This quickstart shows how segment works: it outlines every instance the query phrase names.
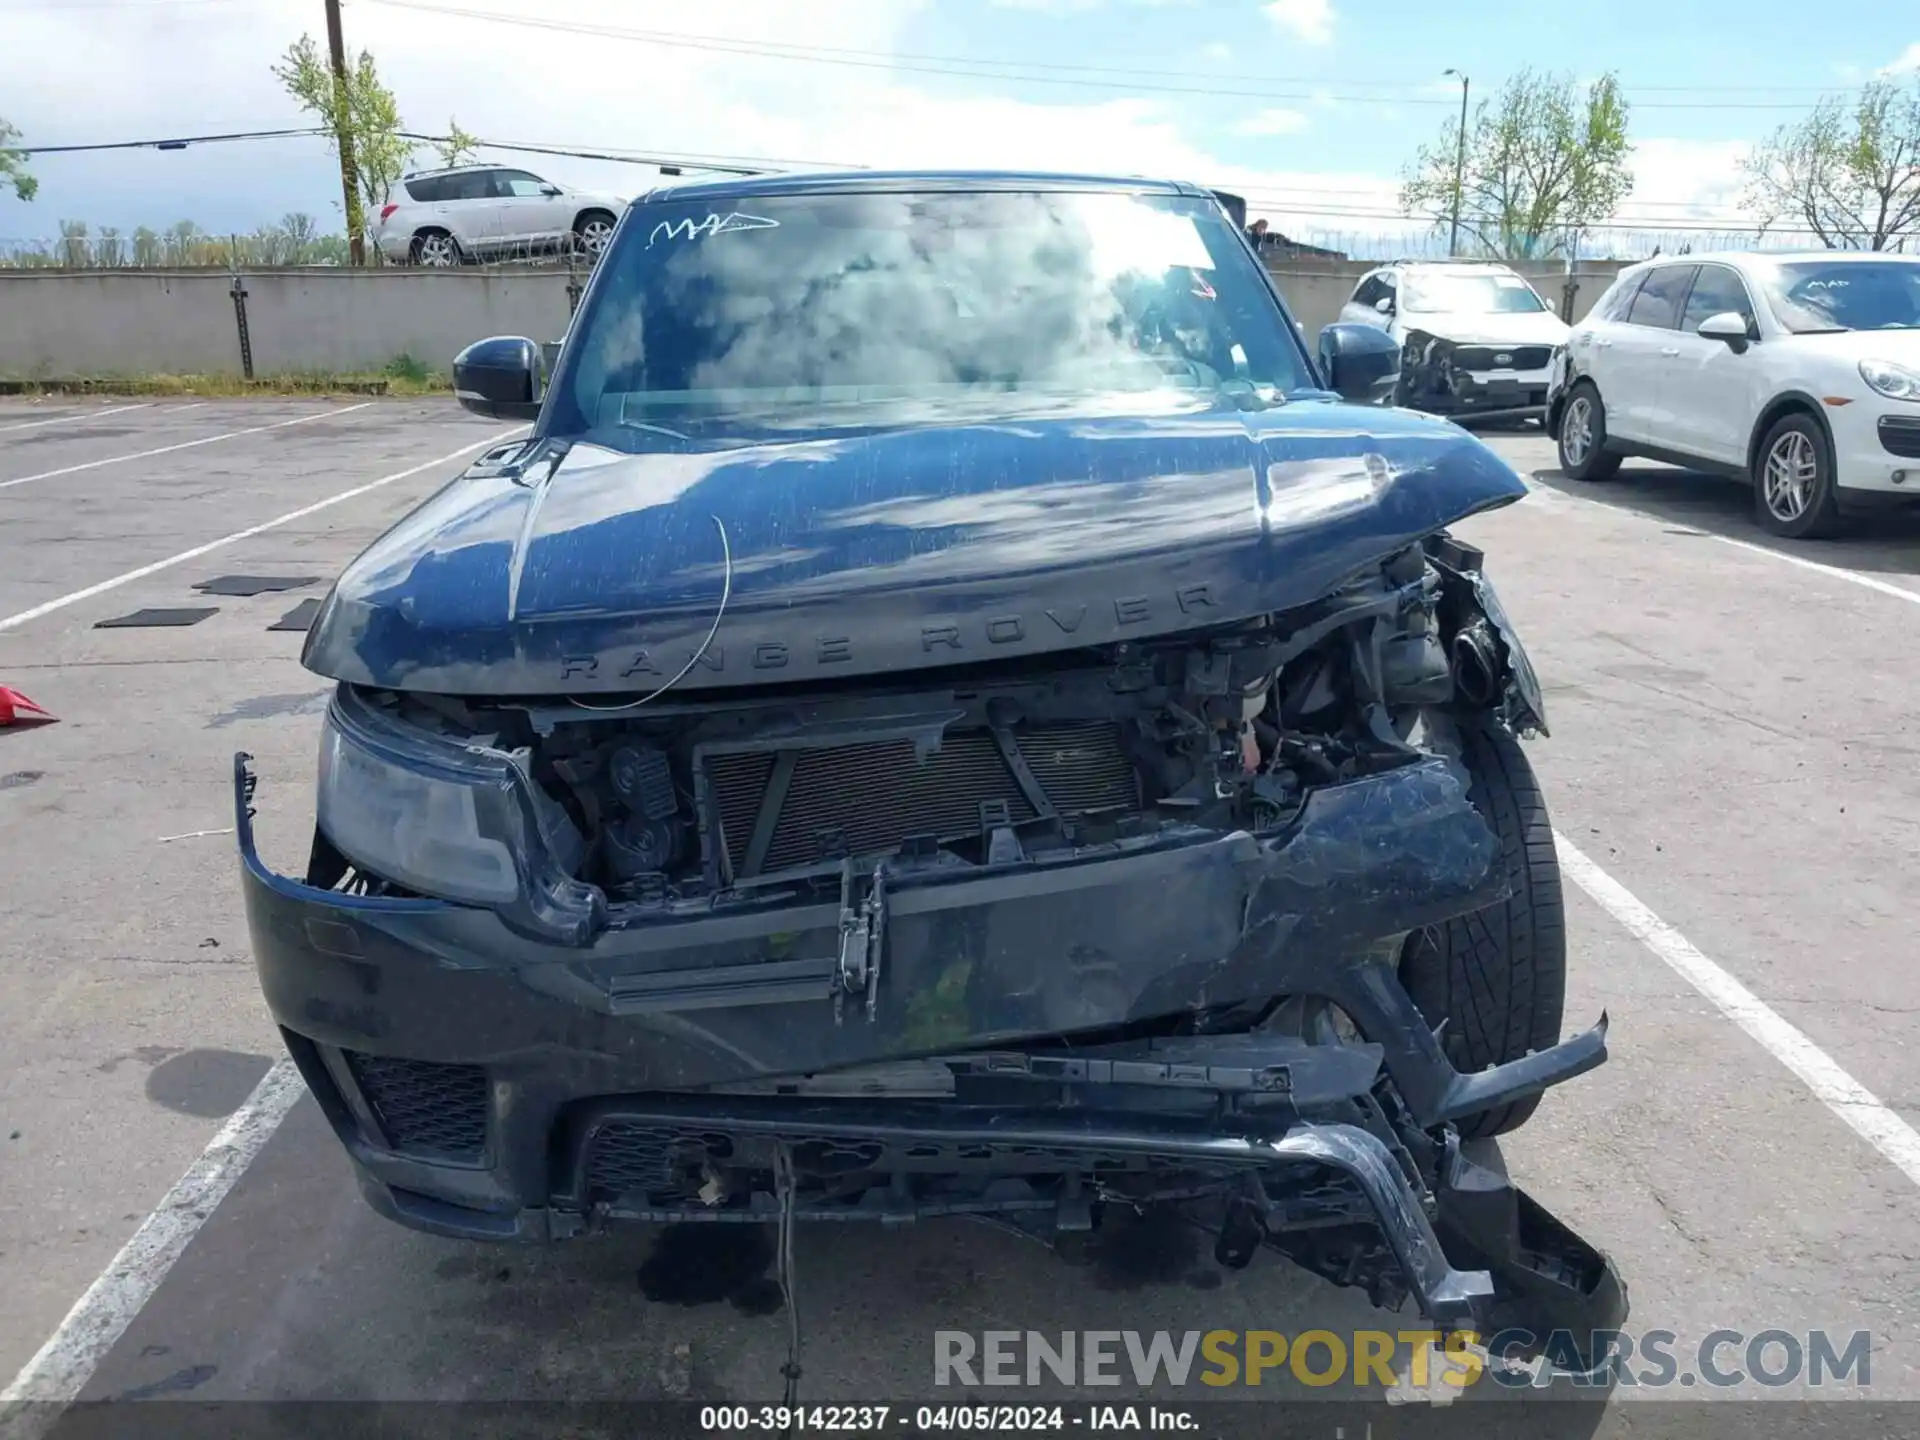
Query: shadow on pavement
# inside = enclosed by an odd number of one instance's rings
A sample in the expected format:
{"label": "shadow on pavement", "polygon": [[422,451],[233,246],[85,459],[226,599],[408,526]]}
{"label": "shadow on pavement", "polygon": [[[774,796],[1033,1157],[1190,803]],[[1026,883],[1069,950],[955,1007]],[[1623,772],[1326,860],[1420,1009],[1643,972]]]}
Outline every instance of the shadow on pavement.
{"label": "shadow on pavement", "polygon": [[1579,483],[1550,468],[1534,471],[1535,481],[1579,499],[1643,515],[1672,528],[1693,529],[1772,549],[1782,554],[1847,569],[1885,575],[1920,577],[1920,508],[1855,517],[1841,537],[1819,541],[1790,541],[1767,534],[1755,520],[1752,491],[1744,483],[1727,477],[1641,462],[1628,462],[1611,481]]}

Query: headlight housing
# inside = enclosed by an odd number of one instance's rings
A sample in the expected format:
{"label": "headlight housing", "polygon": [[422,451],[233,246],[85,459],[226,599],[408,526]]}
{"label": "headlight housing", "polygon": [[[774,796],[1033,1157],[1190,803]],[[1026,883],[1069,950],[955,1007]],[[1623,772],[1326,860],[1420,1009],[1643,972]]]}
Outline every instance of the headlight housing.
{"label": "headlight housing", "polygon": [[605,900],[598,888],[570,878],[585,846],[565,812],[528,780],[512,757],[499,750],[443,738],[389,717],[343,686],[328,709],[320,745],[315,819],[322,834],[348,860],[392,883],[423,896],[496,909],[510,926],[545,939],[583,944],[604,922]]}
{"label": "headlight housing", "polygon": [[1858,368],[1865,383],[1877,393],[1888,398],[1907,401],[1920,402],[1920,370],[1889,362],[1868,359],[1860,362]]}
{"label": "headlight housing", "polygon": [[511,904],[521,893],[519,871],[505,842],[480,832],[478,795],[494,778],[481,771],[457,779],[433,773],[418,764],[402,765],[344,732],[330,715],[321,740],[316,823],[342,854],[389,880],[424,895],[479,904]]}

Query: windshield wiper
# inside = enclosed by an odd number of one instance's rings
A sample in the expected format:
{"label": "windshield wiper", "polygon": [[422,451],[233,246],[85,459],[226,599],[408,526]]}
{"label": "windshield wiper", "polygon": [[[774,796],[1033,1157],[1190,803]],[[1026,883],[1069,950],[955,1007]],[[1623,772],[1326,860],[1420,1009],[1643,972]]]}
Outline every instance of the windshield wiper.
{"label": "windshield wiper", "polygon": [[667,427],[648,422],[628,420],[622,420],[618,422],[622,429],[637,430],[656,434],[685,443],[692,443],[691,437]]}

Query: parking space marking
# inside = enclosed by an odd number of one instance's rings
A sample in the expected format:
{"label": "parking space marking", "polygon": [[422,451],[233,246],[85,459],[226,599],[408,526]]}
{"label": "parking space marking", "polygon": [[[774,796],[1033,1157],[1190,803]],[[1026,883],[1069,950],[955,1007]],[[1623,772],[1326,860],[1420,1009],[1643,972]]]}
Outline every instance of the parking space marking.
{"label": "parking space marking", "polygon": [[1553,832],[1562,871],[1657,956],[1801,1080],[1823,1104],[1915,1183],[1920,1186],[1920,1135],[1803,1034],[1592,861],[1559,831]]}
{"label": "parking space marking", "polygon": [[111,1263],[78,1300],[54,1332],[0,1395],[0,1436],[8,1440],[35,1440],[53,1426],[61,1408],[76,1399],[108,1352],[147,1303],[200,1228],[235,1185],[306,1089],[291,1060],[283,1058],[271,1067],[244,1103],[230,1116],[199,1157],[166,1194]]}
{"label": "parking space marking", "polygon": [[468,444],[446,454],[340,492],[260,524],[230,534],[0,619],[0,633],[64,608],[241,541],[275,529],[384,486],[447,463],[473,451],[502,443],[525,432],[522,426]]}
{"label": "parking space marking", "polygon": [[26,422],[0,426],[0,434],[66,423],[74,423],[152,407],[151,401],[96,410]]}
{"label": "parking space marking", "polygon": [[1813,561],[1762,545],[1721,535],[1712,535],[1710,538],[1746,551],[1765,556],[1817,573],[1856,584],[1911,603],[1920,604],[1920,592],[1904,588],[1865,574]]}
{"label": "parking space marking", "polygon": [[113,464],[151,458],[187,449],[345,414],[371,406],[374,402],[366,401],[351,405],[263,425],[259,425],[139,452],[86,462],[36,474],[0,481],[0,489],[94,469]]}
{"label": "parking space marking", "polygon": [[[1867,574],[1811,560],[1765,545],[1707,531],[1700,531],[1704,538],[1836,579],[1855,584],[1910,603],[1920,604],[1920,592],[1900,586]],[[1602,502],[1582,497],[1549,483],[1547,477],[1560,475],[1559,471],[1535,470],[1524,477],[1531,496],[1582,507],[1595,506],[1610,509],[1649,523],[1659,523],[1650,517],[1605,506]]]}

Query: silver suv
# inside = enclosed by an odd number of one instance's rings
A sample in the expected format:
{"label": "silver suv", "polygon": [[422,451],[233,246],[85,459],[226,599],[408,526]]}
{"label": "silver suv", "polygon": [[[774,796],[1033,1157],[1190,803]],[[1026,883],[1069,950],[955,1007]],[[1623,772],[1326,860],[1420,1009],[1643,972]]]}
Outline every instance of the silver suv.
{"label": "silver suv", "polygon": [[404,177],[374,220],[373,237],[388,261],[446,268],[475,259],[543,253],[570,246],[591,260],[599,258],[627,201],[612,194],[571,189],[523,170],[485,164],[410,173]]}

